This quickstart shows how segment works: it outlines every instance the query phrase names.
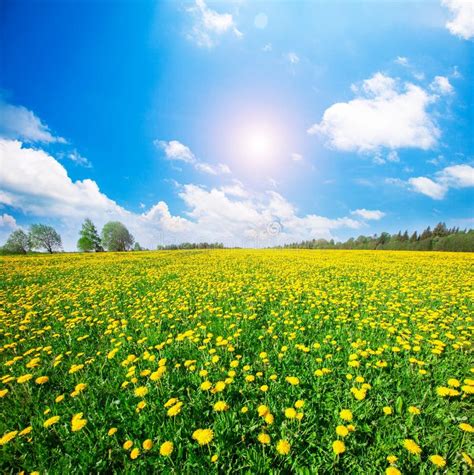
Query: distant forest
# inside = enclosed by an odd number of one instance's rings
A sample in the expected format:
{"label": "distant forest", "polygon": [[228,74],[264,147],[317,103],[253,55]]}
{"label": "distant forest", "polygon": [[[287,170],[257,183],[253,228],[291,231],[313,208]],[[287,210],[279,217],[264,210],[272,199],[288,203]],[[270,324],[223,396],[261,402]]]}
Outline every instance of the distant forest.
{"label": "distant forest", "polygon": [[432,229],[429,227],[420,233],[416,231],[410,235],[406,230],[403,234],[400,230],[397,234],[391,234],[384,232],[379,235],[369,236],[362,235],[356,238],[351,238],[344,242],[334,242],[334,240],[316,239],[288,244],[278,247],[283,248],[320,249],[343,249],[366,250],[398,250],[433,251],[474,252],[474,229],[462,230],[458,228],[447,228],[445,223],[440,222]]}

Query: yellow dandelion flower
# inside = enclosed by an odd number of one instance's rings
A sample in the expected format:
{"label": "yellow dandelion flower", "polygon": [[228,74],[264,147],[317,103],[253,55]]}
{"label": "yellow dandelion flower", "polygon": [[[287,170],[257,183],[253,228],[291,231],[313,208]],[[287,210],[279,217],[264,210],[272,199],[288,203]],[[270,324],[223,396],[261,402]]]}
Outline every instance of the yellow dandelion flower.
{"label": "yellow dandelion flower", "polygon": [[0,446],[2,446],[6,444],[12,440],[17,436],[18,432],[19,431],[12,431],[5,433],[0,439]]}
{"label": "yellow dandelion flower", "polygon": [[343,425],[340,425],[336,427],[336,434],[341,437],[346,437],[349,433],[349,431],[347,427]]}
{"label": "yellow dandelion flower", "polygon": [[80,430],[87,424],[87,420],[83,418],[83,414],[82,412],[74,415],[71,420],[71,431],[76,432]]}
{"label": "yellow dandelion flower", "polygon": [[143,386],[136,388],[134,391],[134,395],[137,397],[143,397],[147,395],[148,391],[148,389],[144,386]]}
{"label": "yellow dandelion flower", "polygon": [[145,451],[148,451],[152,449],[153,447],[153,441],[150,439],[145,439],[147,440],[143,441],[142,446]]}
{"label": "yellow dandelion flower", "polygon": [[461,454],[463,458],[463,459],[468,466],[472,467],[474,464],[474,462],[472,458],[466,452],[462,452]]}
{"label": "yellow dandelion flower", "polygon": [[348,422],[352,421],[353,417],[353,415],[351,411],[347,409],[344,409],[340,411],[339,416],[342,419]]}
{"label": "yellow dandelion flower", "polygon": [[134,460],[138,458],[140,454],[140,450],[138,448],[134,448],[130,453],[130,457],[133,461]]}
{"label": "yellow dandelion flower", "polygon": [[24,436],[30,434],[32,431],[32,426],[29,426],[24,429],[20,431],[18,435],[20,436]]}
{"label": "yellow dandelion flower", "polygon": [[213,406],[214,411],[218,412],[222,412],[227,410],[229,407],[225,401],[217,401]]}
{"label": "yellow dandelion flower", "polygon": [[277,452],[281,455],[288,455],[291,449],[291,445],[288,441],[284,439],[280,439],[277,443],[276,448]]}
{"label": "yellow dandelion flower", "polygon": [[214,436],[213,430],[209,429],[198,429],[196,430],[195,430],[192,436],[194,440],[196,440],[199,444],[200,445],[205,445],[209,444],[212,440]]}
{"label": "yellow dandelion flower", "polygon": [[170,456],[173,451],[174,447],[173,443],[170,441],[166,441],[161,444],[160,449],[159,451],[161,456],[167,457]]}
{"label": "yellow dandelion flower", "polygon": [[284,412],[286,418],[291,419],[295,419],[297,414],[296,410],[293,408],[286,408]]}
{"label": "yellow dandelion flower", "polygon": [[266,433],[260,433],[258,436],[258,440],[260,443],[265,445],[270,443],[271,439],[269,435]]}
{"label": "yellow dandelion flower", "polygon": [[43,427],[47,428],[55,424],[60,420],[60,416],[54,416],[48,419],[43,423]]}
{"label": "yellow dandelion flower", "polygon": [[124,442],[123,447],[124,450],[128,450],[133,446],[133,442],[130,440],[128,440]]}
{"label": "yellow dandelion flower", "polygon": [[181,412],[181,409],[183,404],[182,402],[178,402],[173,406],[168,409],[167,414],[169,417],[173,417],[177,415]]}
{"label": "yellow dandelion flower", "polygon": [[303,400],[297,400],[294,405],[294,406],[296,409],[300,409],[304,407],[305,403],[305,401]]}
{"label": "yellow dandelion flower", "polygon": [[17,383],[19,384],[23,384],[27,382],[32,379],[33,376],[30,374],[26,374],[17,378]]}
{"label": "yellow dandelion flower", "polygon": [[289,384],[294,386],[299,384],[300,381],[299,378],[293,376],[289,376],[285,378],[285,379]]}
{"label": "yellow dandelion flower", "polygon": [[399,469],[395,468],[397,467],[390,466],[386,468],[385,473],[387,475],[402,475],[402,474]]}
{"label": "yellow dandelion flower", "polygon": [[47,376],[41,376],[37,378],[36,377],[35,382],[36,384],[40,385],[44,384],[49,381],[49,377]]}
{"label": "yellow dandelion flower", "polygon": [[441,468],[445,466],[446,464],[446,460],[441,456],[437,454],[429,456],[429,459],[435,466]]}
{"label": "yellow dandelion flower", "polygon": [[109,429],[108,432],[108,436],[112,436],[116,433],[118,429],[115,427],[113,427]]}
{"label": "yellow dandelion flower", "polygon": [[408,452],[414,455],[420,455],[422,451],[422,450],[416,442],[411,439],[404,439],[403,445]]}
{"label": "yellow dandelion flower", "polygon": [[339,455],[345,452],[346,449],[343,441],[335,440],[332,445],[333,452],[337,455]]}
{"label": "yellow dandelion flower", "polygon": [[466,432],[473,433],[474,431],[474,427],[471,425],[467,423],[460,423],[458,427],[462,430]]}
{"label": "yellow dandelion flower", "polygon": [[274,421],[274,417],[273,414],[269,413],[268,413],[264,416],[264,420],[266,424],[271,425],[272,425]]}

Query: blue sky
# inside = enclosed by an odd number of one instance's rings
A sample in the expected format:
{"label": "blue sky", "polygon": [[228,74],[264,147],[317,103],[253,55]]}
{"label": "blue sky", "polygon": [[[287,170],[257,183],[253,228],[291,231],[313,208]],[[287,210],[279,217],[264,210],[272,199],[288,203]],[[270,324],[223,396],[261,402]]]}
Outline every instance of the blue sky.
{"label": "blue sky", "polygon": [[73,250],[82,220],[90,216],[100,228],[108,219],[124,221],[141,244],[154,248],[158,243],[207,240],[242,246],[267,245],[319,237],[339,239],[384,231],[415,230],[443,220],[449,225],[472,226],[474,173],[473,164],[473,6],[468,0],[384,1],[144,1],[90,1],[3,1],[0,36],[0,241],[16,228],[43,221],[60,229],[66,250]]}

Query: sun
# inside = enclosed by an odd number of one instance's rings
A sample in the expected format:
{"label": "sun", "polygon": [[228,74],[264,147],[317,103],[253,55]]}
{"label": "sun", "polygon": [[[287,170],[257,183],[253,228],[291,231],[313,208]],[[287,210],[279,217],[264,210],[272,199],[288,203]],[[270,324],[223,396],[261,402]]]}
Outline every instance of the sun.
{"label": "sun", "polygon": [[272,140],[270,136],[265,130],[255,130],[247,131],[248,136],[244,137],[244,141],[243,145],[247,155],[257,158],[262,158],[267,156],[271,153],[272,149]]}
{"label": "sun", "polygon": [[255,165],[263,165],[271,163],[277,157],[279,138],[273,129],[267,126],[258,124],[244,128],[241,132],[238,142],[242,159]]}

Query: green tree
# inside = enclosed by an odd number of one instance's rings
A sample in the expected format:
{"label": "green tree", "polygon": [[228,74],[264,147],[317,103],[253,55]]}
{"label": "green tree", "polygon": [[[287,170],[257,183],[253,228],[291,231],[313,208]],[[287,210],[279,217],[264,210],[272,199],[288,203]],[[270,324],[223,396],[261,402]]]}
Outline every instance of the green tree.
{"label": "green tree", "polygon": [[9,253],[26,254],[30,247],[30,243],[28,235],[21,229],[17,229],[11,233],[3,247],[3,251]]}
{"label": "green tree", "polygon": [[107,222],[104,226],[102,230],[102,242],[105,248],[110,251],[125,251],[130,250],[134,242],[134,238],[123,224],[119,222]]}
{"label": "green tree", "polygon": [[100,237],[96,228],[92,221],[87,217],[82,225],[80,233],[80,237],[77,243],[77,247],[80,251],[85,252],[93,252],[91,251],[99,252],[103,250]]}
{"label": "green tree", "polygon": [[53,227],[41,224],[34,224],[30,227],[29,238],[30,242],[33,249],[44,249],[48,252],[51,253],[62,248],[62,244],[61,237]]}

